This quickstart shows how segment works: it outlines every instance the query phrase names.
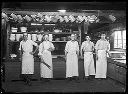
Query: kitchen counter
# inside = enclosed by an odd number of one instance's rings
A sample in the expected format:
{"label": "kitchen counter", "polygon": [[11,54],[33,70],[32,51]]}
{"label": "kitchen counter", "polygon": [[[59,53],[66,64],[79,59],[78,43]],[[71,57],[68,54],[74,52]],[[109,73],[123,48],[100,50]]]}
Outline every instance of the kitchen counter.
{"label": "kitchen counter", "polygon": [[110,58],[108,58],[108,63],[107,76],[115,80],[116,81],[117,81],[125,85],[126,85],[126,68],[127,68],[126,64],[126,60],[114,60]]}
{"label": "kitchen counter", "polygon": [[107,61],[110,63],[113,63],[117,65],[122,67],[127,68],[126,64],[126,60],[119,60],[108,58],[107,57]]}

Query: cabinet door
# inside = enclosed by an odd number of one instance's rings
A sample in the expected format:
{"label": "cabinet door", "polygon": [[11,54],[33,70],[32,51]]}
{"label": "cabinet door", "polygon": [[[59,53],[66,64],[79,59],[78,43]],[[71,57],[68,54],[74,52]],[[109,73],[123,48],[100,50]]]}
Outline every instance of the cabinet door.
{"label": "cabinet door", "polygon": [[5,81],[19,80],[20,80],[21,68],[20,62],[7,62],[5,65]]}
{"label": "cabinet door", "polygon": [[108,63],[107,76],[111,78],[115,79],[115,67],[116,65],[112,63]]}
{"label": "cabinet door", "polygon": [[116,80],[117,80],[122,83],[125,84],[126,84],[126,69],[124,67],[116,66]]}

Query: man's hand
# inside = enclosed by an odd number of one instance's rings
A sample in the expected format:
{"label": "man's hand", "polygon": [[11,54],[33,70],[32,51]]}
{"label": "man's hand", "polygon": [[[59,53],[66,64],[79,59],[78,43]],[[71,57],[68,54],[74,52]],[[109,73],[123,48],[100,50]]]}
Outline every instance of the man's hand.
{"label": "man's hand", "polygon": [[32,55],[35,53],[32,52],[28,52]]}
{"label": "man's hand", "polygon": [[98,60],[98,55],[96,53],[96,60]]}
{"label": "man's hand", "polygon": [[82,54],[80,57],[82,60],[84,58]]}
{"label": "man's hand", "polygon": [[63,57],[65,58],[65,61],[67,61],[67,56]]}
{"label": "man's hand", "polygon": [[48,51],[53,51],[53,49],[51,48],[49,48]]}
{"label": "man's hand", "polygon": [[19,60],[22,61],[22,58],[20,56]]}

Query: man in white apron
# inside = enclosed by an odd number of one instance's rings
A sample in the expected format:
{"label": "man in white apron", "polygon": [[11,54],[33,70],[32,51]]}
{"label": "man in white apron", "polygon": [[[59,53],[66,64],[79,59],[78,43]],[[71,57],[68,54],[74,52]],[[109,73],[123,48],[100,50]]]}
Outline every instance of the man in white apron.
{"label": "man in white apron", "polygon": [[70,79],[71,81],[72,77],[75,77],[77,82],[78,82],[78,62],[79,48],[78,42],[75,40],[75,36],[76,38],[75,34],[72,34],[71,37],[71,41],[68,41],[66,44],[65,50],[66,60],[66,79],[67,77],[69,81]]}
{"label": "man in white apron", "polygon": [[96,73],[95,78],[100,78],[98,79],[102,78],[106,78],[107,68],[107,52],[109,55],[110,46],[109,42],[105,39],[106,35],[105,34],[101,34],[101,39],[97,41],[95,48],[96,50]]}
{"label": "man in white apron", "polygon": [[39,46],[39,51],[38,55],[40,56],[41,60],[40,68],[41,70],[40,71],[41,79],[44,78],[46,78],[45,81],[49,81],[50,78],[53,78],[53,71],[52,58],[51,51],[53,51],[55,47],[54,47],[53,43],[49,41],[49,37],[47,34],[44,36],[44,40]]}
{"label": "man in white apron", "polygon": [[86,39],[87,40],[83,42],[81,48],[81,55],[83,58],[83,54],[82,54],[84,51],[84,65],[85,75],[84,79],[89,79],[89,75],[95,75],[94,61],[93,54],[94,46],[93,42],[90,41],[90,38],[87,34]]}
{"label": "man in white apron", "polygon": [[[22,73],[20,73],[24,75],[24,79],[27,84],[30,85],[31,85],[30,78],[31,80],[31,75],[34,74],[34,60],[33,55],[36,51],[38,48],[37,42],[36,44],[34,41],[26,39],[28,38],[28,34],[26,33],[23,34],[23,39],[20,43],[20,48],[19,46],[20,54],[22,57]],[[33,53],[33,45],[36,46],[36,49]]]}

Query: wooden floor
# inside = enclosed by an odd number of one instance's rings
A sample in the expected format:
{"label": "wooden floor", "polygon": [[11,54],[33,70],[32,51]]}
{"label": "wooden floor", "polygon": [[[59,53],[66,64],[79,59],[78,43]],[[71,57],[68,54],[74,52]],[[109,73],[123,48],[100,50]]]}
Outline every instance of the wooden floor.
{"label": "wooden floor", "polygon": [[[1,92],[12,92],[16,93],[21,92],[52,92],[125,92],[125,86],[112,80],[113,79],[107,78],[106,80],[102,80],[100,81],[92,77],[92,80],[84,80],[82,79],[84,75],[83,61],[81,60],[79,60],[79,73],[80,83],[76,83],[74,80],[70,82],[68,82],[64,79],[65,77],[65,62],[63,58],[58,58],[60,59],[53,59],[53,64],[54,72],[53,70],[54,79],[52,81],[48,82],[43,82],[38,79],[32,81],[32,86],[26,86],[22,80],[8,81],[2,82],[2,87],[3,91]],[[62,79],[59,79],[60,78]]]}

